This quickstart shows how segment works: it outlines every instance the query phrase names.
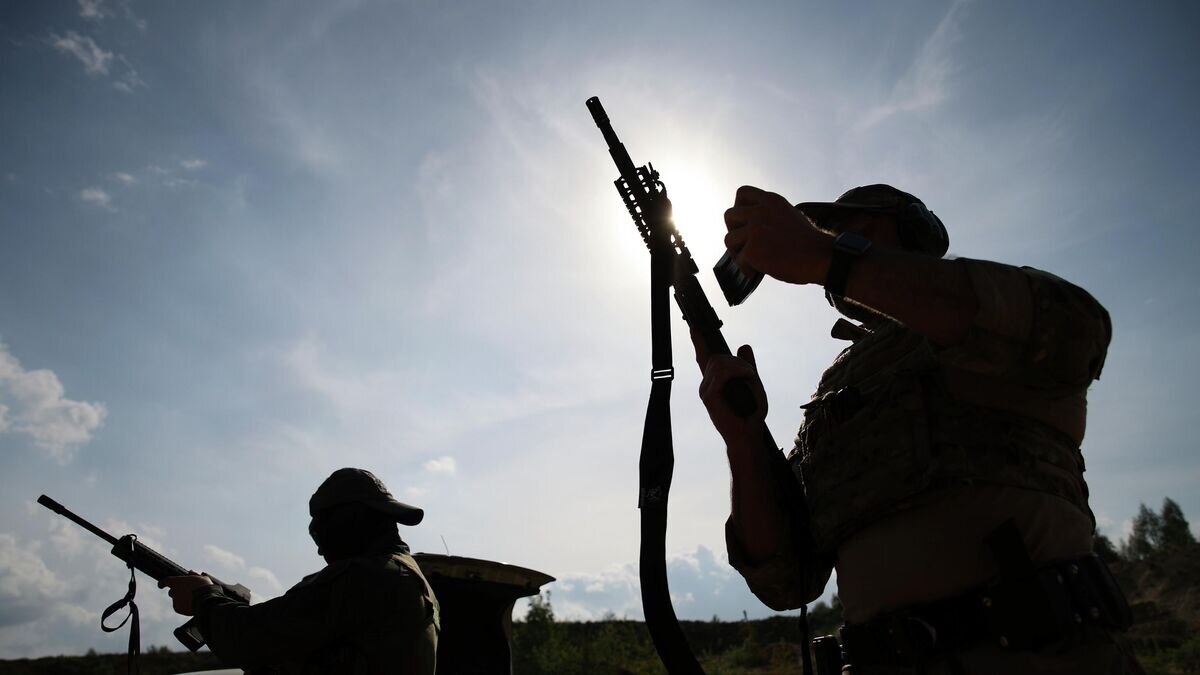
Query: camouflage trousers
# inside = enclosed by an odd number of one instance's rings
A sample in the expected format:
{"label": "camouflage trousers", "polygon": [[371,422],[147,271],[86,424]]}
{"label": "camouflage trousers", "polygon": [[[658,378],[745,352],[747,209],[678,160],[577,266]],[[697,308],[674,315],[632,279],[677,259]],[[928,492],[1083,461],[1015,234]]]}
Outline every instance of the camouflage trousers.
{"label": "camouflage trousers", "polygon": [[917,667],[879,666],[863,667],[855,666],[842,669],[845,675],[1146,675],[1124,637],[1100,628],[1088,626],[1069,638],[1034,651],[1020,652],[1009,651],[997,645],[982,645],[947,655]]}

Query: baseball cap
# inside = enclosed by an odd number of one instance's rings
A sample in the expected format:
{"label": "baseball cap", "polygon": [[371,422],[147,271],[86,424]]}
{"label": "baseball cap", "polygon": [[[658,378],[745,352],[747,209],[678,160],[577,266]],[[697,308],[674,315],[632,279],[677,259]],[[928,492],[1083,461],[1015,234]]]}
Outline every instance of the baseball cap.
{"label": "baseball cap", "polygon": [[424,514],[423,509],[403,503],[394,498],[380,479],[367,470],[355,468],[342,468],[332,473],[317,489],[310,499],[309,507],[311,516],[315,516],[319,511],[342,504],[351,503],[358,503],[392,516],[401,524],[410,526],[420,523]]}

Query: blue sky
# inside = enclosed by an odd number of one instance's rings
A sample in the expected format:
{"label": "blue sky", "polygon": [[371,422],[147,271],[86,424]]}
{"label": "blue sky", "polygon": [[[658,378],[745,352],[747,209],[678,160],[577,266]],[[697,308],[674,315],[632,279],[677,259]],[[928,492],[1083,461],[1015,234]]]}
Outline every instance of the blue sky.
{"label": "blue sky", "polygon": [[[118,534],[134,530],[177,560],[273,596],[321,564],[306,534],[306,499],[330,470],[366,466],[429,516],[404,536],[418,549],[500,560],[552,573],[555,611],[565,617],[638,616],[636,460],[648,382],[647,259],[611,185],[615,172],[583,101],[599,95],[637,163],[655,162],[674,196],[678,224],[703,268],[721,255],[722,212],[742,183],[775,190],[795,201],[832,199],[850,186],[884,181],[920,195],[951,229],[951,254],[1046,268],[1087,288],[1111,311],[1116,332],[1102,381],[1093,385],[1085,458],[1101,531],[1119,538],[1139,505],[1174,497],[1193,520],[1200,517],[1200,470],[1192,431],[1200,293],[1195,114],[1200,90],[1194,43],[1200,12],[1193,3],[1070,3],[374,2],[153,3],[124,0],[4,3],[0,16],[0,658],[124,648],[123,637],[98,632],[98,612],[123,592],[122,567],[95,543],[32,502],[43,491]],[[697,399],[682,324],[677,322],[676,473],[668,547],[678,611],[687,619],[767,615],[726,565],[722,547],[728,476],[721,446]],[[720,310],[731,343],[753,342],[773,406],[768,421],[778,439],[791,438],[814,382],[840,346],[826,336],[834,317],[817,290],[767,282],[745,306]],[[144,643],[174,645],[166,599],[143,582]]]}

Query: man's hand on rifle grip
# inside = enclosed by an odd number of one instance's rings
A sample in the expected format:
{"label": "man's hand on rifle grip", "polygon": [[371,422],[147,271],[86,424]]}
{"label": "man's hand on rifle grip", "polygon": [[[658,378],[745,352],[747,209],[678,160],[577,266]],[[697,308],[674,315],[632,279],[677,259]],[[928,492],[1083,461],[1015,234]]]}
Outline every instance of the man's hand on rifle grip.
{"label": "man's hand on rifle grip", "polygon": [[169,588],[169,595],[172,600],[174,612],[186,616],[192,616],[194,612],[192,604],[194,591],[198,588],[214,585],[212,579],[206,575],[193,572],[191,575],[166,577],[159,581],[158,588]]}
{"label": "man's hand on rifle grip", "polygon": [[[716,429],[730,448],[761,444],[762,429],[768,407],[766,394],[756,369],[753,352],[749,345],[744,345],[738,351],[738,356],[722,354],[708,356],[704,353],[703,376],[699,391],[700,396]],[[742,417],[732,409],[725,390],[731,381],[742,381],[755,399],[756,407],[748,416]],[[702,347],[697,345],[698,363],[700,360]]]}

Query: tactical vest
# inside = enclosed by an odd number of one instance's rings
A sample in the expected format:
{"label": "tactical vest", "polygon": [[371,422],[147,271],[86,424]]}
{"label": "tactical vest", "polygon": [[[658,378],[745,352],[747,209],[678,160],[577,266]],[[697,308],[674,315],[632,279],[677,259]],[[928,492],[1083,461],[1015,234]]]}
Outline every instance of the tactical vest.
{"label": "tactical vest", "polygon": [[354,635],[307,656],[304,663],[297,668],[283,667],[278,672],[317,673],[344,673],[348,675],[379,672],[414,673],[434,673],[436,668],[436,646],[441,624],[439,604],[430,585],[412,556],[406,552],[395,551],[389,556],[379,555],[356,558],[330,563],[321,571],[306,578],[297,585],[327,584],[333,587],[333,604],[345,604],[344,611],[359,611],[353,608],[363,603],[359,597],[340,597],[339,579],[351,575],[364,575],[380,585],[379,593],[394,593],[396,589],[388,587],[388,578],[403,569],[422,582],[421,595],[426,614],[420,624],[403,626],[402,632],[384,616],[372,617],[378,620],[378,631]]}
{"label": "tactical vest", "polygon": [[844,350],[822,377],[817,391],[810,401],[791,456],[793,470],[805,487],[818,551],[834,554],[839,544],[861,528],[887,516],[932,500],[940,490],[976,484],[989,484],[1037,490],[1061,497],[1091,516],[1080,445],[1086,404],[1082,394],[1041,401],[1009,382],[944,365],[939,361],[935,346],[919,334],[894,322],[885,322]]}

